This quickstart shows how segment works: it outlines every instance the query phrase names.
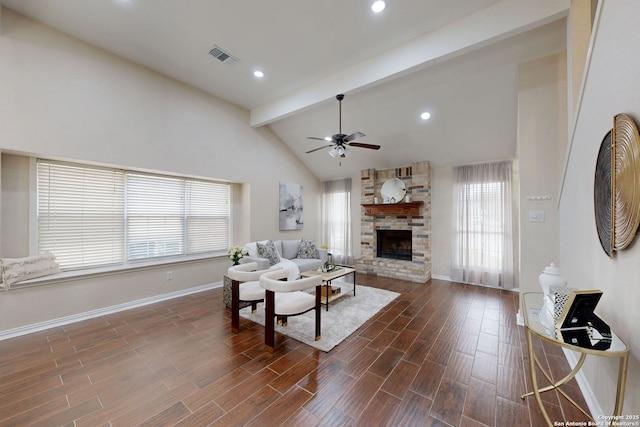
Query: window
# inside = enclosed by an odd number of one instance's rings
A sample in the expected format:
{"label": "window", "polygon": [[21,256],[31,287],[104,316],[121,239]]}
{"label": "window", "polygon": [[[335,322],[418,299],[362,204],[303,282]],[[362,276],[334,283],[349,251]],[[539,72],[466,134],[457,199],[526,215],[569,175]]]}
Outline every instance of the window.
{"label": "window", "polygon": [[500,162],[490,164],[463,166],[454,169],[454,246],[452,278],[466,282],[508,287],[513,287],[516,280],[516,265],[515,256],[516,240],[513,228],[512,173],[511,162]]}
{"label": "window", "polygon": [[54,253],[63,270],[68,270],[122,264],[135,261],[209,253],[226,250],[229,244],[230,226],[230,185],[209,181],[164,176],[112,169],[39,160],[37,169],[38,185],[38,238],[39,250]]}

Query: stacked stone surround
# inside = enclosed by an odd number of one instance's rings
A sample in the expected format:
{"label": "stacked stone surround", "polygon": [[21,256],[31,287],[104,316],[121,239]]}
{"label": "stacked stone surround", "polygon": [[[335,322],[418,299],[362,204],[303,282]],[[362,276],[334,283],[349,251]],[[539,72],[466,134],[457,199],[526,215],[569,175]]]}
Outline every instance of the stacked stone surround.
{"label": "stacked stone surround", "polygon": [[[380,191],[383,183],[389,178],[399,178],[404,182],[412,203],[422,201],[419,215],[415,216],[403,215],[365,215],[365,209],[361,206],[361,256],[353,262],[358,273],[370,274],[422,283],[427,282],[431,277],[431,169],[428,161],[414,162],[408,167],[382,170],[366,169],[361,171],[361,204],[374,204],[374,196],[381,200]],[[376,258],[376,233],[377,229],[412,230],[412,261],[381,258]]]}

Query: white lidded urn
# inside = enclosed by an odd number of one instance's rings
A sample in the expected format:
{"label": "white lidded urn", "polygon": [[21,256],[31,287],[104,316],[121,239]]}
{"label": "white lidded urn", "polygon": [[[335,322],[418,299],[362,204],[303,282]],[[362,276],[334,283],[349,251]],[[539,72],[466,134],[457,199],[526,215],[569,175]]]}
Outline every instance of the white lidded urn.
{"label": "white lidded urn", "polygon": [[540,285],[545,295],[549,295],[549,290],[550,286],[566,286],[567,282],[562,276],[558,267],[552,262],[549,266],[545,267],[542,273],[538,277]]}
{"label": "white lidded urn", "polygon": [[555,321],[553,316],[554,310],[554,305],[555,305],[553,296],[549,294],[551,286],[566,286],[567,282],[560,273],[560,269],[553,263],[550,263],[539,276],[539,283],[544,293],[542,309],[539,314],[539,321],[548,329],[552,329]]}

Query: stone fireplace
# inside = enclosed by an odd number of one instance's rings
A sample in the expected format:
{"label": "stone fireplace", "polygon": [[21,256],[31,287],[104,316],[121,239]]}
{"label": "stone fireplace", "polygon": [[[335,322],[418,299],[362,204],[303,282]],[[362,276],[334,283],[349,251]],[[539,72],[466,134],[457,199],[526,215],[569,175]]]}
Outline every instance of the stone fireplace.
{"label": "stone fireplace", "polygon": [[[422,283],[427,282],[431,277],[431,191],[430,184],[431,174],[429,161],[414,162],[408,167],[382,170],[366,169],[361,171],[361,256],[354,261],[356,270],[360,273],[370,274]],[[406,195],[410,197],[410,203],[404,201],[394,204],[374,204],[374,198],[381,200],[380,190],[385,181],[392,178],[399,178],[404,182],[407,190]]]}

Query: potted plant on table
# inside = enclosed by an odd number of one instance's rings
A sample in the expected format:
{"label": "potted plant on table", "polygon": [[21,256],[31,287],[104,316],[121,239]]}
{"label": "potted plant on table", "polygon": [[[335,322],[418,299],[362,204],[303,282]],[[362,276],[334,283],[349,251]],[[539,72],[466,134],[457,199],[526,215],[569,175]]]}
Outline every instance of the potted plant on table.
{"label": "potted plant on table", "polygon": [[233,265],[238,265],[240,260],[244,257],[245,253],[242,248],[243,247],[237,246],[232,246],[228,249],[228,253],[229,257],[233,262]]}

